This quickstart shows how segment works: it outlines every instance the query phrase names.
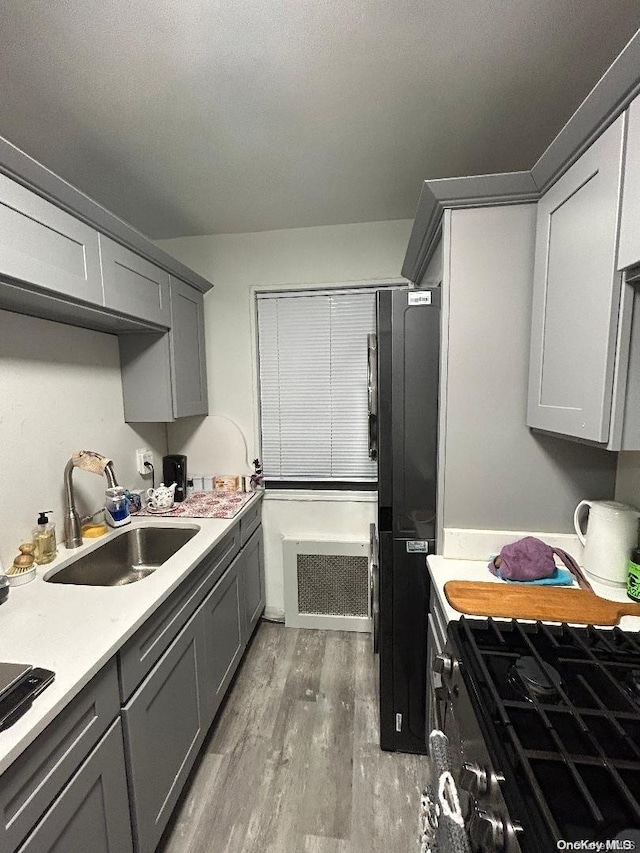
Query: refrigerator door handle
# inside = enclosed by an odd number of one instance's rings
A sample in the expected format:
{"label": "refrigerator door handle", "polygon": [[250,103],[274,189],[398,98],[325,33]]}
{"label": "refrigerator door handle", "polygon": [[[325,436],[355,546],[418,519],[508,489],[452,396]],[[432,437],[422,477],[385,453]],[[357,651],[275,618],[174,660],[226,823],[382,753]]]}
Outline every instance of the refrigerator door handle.
{"label": "refrigerator door handle", "polygon": [[368,377],[367,382],[368,404],[369,457],[374,460],[377,459],[377,426],[378,404],[377,373],[377,338],[375,334],[368,334],[368,345],[367,354],[368,362]]}
{"label": "refrigerator door handle", "polygon": [[372,650],[374,655],[379,653],[379,549],[378,544],[377,529],[375,524],[370,524],[369,579],[369,605],[370,617],[372,621]]}
{"label": "refrigerator door handle", "polygon": [[377,416],[378,412],[377,387],[377,338],[375,334],[368,334],[368,410],[370,415]]}

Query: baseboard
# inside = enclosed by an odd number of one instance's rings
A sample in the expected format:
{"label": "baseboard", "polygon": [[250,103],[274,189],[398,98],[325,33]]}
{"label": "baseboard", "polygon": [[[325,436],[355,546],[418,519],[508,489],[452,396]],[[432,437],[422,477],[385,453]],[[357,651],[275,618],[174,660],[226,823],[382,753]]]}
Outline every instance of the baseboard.
{"label": "baseboard", "polygon": [[280,622],[284,623],[285,619],[284,609],[280,608],[272,608],[267,606],[265,608],[263,616],[265,620],[275,622]]}

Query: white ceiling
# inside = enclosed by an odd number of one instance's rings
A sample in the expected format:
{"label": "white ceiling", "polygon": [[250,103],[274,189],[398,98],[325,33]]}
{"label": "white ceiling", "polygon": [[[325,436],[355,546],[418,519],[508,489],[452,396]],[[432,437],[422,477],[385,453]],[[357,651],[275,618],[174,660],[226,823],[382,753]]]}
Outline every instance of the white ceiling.
{"label": "white ceiling", "polygon": [[422,179],[529,168],[640,25],[640,0],[126,0],[3,0],[0,16],[0,134],[152,238],[263,230],[413,217]]}

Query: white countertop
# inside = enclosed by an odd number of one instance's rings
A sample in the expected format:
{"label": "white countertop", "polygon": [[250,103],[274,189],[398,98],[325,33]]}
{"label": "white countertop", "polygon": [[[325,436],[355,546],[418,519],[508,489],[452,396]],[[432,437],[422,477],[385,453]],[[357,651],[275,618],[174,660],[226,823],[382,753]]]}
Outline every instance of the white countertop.
{"label": "white countertop", "polygon": [[[459,619],[462,614],[451,606],[447,600],[444,591],[444,584],[451,580],[484,581],[500,584],[508,583],[496,577],[488,570],[488,561],[477,561],[454,559],[448,559],[438,555],[426,557],[437,598],[447,622]],[[588,576],[594,592],[599,596],[615,601],[630,603],[624,587],[613,587]],[[640,617],[624,616],[620,619],[619,628],[626,631],[640,632]],[[485,618],[470,616],[466,618]]]}
{"label": "white countertop", "polygon": [[[36,580],[21,586],[12,587],[7,601],[0,606],[0,661],[22,663],[53,670],[56,678],[34,701],[33,705],[15,724],[0,733],[0,774],[4,771],[70,701],[113,656],[202,559],[262,495],[256,495],[231,519],[212,519],[133,518],[130,526],[112,531],[98,539],[86,539],[82,547],[71,551],[59,546],[59,556],[51,563],[38,567]],[[65,566],[131,527],[150,526],[200,528],[195,536],[152,574],[135,583],[118,587],[103,587],[48,583],[43,580],[44,575]]]}

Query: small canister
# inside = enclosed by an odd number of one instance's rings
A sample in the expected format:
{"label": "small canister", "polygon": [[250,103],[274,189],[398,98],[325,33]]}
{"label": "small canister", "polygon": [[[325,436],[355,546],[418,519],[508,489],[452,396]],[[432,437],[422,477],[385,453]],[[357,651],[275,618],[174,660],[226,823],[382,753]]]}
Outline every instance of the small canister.
{"label": "small canister", "polygon": [[637,548],[632,551],[631,556],[628,562],[627,587],[627,596],[633,600],[640,602],[640,548]]}

